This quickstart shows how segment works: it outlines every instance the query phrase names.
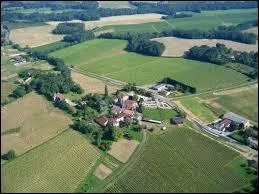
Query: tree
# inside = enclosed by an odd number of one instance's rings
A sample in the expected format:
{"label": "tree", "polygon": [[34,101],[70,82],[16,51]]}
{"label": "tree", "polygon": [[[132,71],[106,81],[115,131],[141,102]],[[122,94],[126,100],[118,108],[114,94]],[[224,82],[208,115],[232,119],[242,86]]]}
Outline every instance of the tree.
{"label": "tree", "polygon": [[122,139],[123,133],[123,131],[121,129],[117,128],[112,128],[112,137],[113,141],[118,141],[121,137]]}
{"label": "tree", "polygon": [[104,95],[107,96],[108,96],[108,88],[106,84],[105,86],[105,90]]}
{"label": "tree", "polygon": [[11,160],[15,158],[16,156],[15,151],[13,150],[9,150],[7,153],[2,155],[2,159],[7,160]]}
{"label": "tree", "polygon": [[112,141],[107,140],[103,140],[100,144],[99,148],[104,151],[107,151],[111,149]]}
{"label": "tree", "polygon": [[229,129],[227,129],[231,132],[239,129],[239,124],[233,121],[230,123]]}
{"label": "tree", "polygon": [[25,87],[23,86],[18,86],[13,92],[13,96],[17,98],[24,96],[26,93]]}

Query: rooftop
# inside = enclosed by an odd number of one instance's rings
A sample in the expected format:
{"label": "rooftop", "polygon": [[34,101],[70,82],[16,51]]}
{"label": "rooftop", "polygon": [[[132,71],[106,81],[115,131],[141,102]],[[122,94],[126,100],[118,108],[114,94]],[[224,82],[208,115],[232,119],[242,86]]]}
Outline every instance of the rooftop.
{"label": "rooftop", "polygon": [[230,112],[226,113],[223,117],[224,119],[228,119],[232,121],[234,121],[238,123],[241,123],[246,124],[249,120],[232,112]]}

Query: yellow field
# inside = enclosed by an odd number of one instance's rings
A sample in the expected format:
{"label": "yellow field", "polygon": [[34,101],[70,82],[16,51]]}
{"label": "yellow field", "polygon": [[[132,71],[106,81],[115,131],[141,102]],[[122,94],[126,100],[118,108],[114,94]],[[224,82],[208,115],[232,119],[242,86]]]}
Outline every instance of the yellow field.
{"label": "yellow field", "polygon": [[1,133],[17,128],[21,128],[20,132],[12,134],[1,135],[1,153],[4,153],[13,148],[17,154],[21,154],[46,141],[55,136],[59,133],[68,128],[68,125],[73,122],[59,109],[53,107],[44,97],[40,96],[33,92],[23,97],[1,108]]}
{"label": "yellow field", "polygon": [[185,39],[173,37],[161,37],[163,38],[158,38],[152,39],[164,44],[166,48],[162,56],[175,56],[180,57],[178,56],[183,56],[184,52],[189,50],[191,47],[196,46],[208,45],[209,46],[216,46],[216,43],[220,43],[226,45],[226,47],[231,48],[234,50],[239,51],[247,51],[245,52],[253,51],[258,52],[258,40],[257,43],[253,45],[251,44],[245,44],[232,41],[228,40],[216,39]]}
{"label": "yellow field", "polygon": [[56,137],[12,161],[1,166],[1,192],[7,192],[11,193],[16,192],[23,192],[27,193],[36,192],[44,192],[48,193],[51,192],[55,193],[60,192],[64,193],[65,192],[69,193],[74,192],[79,183],[86,177],[100,156],[100,152],[83,137],[75,131],[69,129]]}
{"label": "yellow field", "polygon": [[43,25],[45,26],[29,27],[25,28],[17,29],[12,30],[10,34],[10,40],[15,43],[19,44],[20,46],[24,47],[27,45],[30,47],[35,47],[43,45],[52,43],[58,41],[62,40],[64,35],[55,35],[51,33],[52,31],[55,27],[50,25]]}

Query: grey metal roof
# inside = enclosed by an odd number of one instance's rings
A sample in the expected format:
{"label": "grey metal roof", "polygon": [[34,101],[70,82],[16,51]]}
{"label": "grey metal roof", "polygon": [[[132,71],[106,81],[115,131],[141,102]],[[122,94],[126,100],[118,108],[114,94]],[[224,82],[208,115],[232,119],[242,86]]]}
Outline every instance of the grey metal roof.
{"label": "grey metal roof", "polygon": [[232,112],[230,112],[226,113],[223,117],[225,120],[225,118],[230,120],[233,121],[238,122],[236,123],[241,123],[246,124],[249,120]]}

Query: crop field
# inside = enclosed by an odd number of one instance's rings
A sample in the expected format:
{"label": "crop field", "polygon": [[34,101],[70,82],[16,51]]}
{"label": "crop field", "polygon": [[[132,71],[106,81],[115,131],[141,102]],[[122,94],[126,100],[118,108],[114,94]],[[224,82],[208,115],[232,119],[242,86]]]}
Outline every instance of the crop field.
{"label": "crop field", "polygon": [[247,185],[251,179],[256,177],[256,175],[250,176],[238,173],[242,170],[240,165],[233,165],[237,157],[241,157],[238,153],[186,127],[175,127],[160,135],[150,135],[146,146],[143,153],[141,155],[132,165],[130,169],[120,176],[118,180],[108,186],[105,190],[105,192],[200,192],[204,193],[215,192],[232,192],[238,188]]}
{"label": "crop field", "polygon": [[228,40],[216,39],[185,39],[173,37],[163,37],[159,38],[151,39],[164,44],[166,49],[162,55],[163,56],[177,56],[179,57],[184,55],[184,53],[194,46],[199,46],[206,45],[211,47],[216,45],[218,43],[224,44],[227,48],[231,48],[234,50],[244,52],[249,52],[251,51],[258,52],[258,40],[256,44],[248,44],[240,43]]}
{"label": "crop field", "polygon": [[203,121],[207,123],[209,123],[218,118],[217,117],[208,107],[207,107],[198,101],[197,99],[193,98],[187,98],[189,99],[185,99],[181,100],[181,103],[196,116],[202,120]]}
{"label": "crop field", "polygon": [[245,76],[231,69],[213,64],[180,58],[171,58],[146,56],[131,52],[127,52],[123,49],[126,47],[127,42],[122,40],[100,39],[90,41],[86,42],[56,51],[50,54],[52,56],[61,58],[69,65],[73,65],[81,70],[94,73],[126,82],[134,82],[138,85],[152,84],[166,77],[170,77],[174,79],[195,87],[196,87],[198,91],[203,91],[231,86],[246,82],[248,78]]}
{"label": "crop field", "polygon": [[[71,74],[73,81],[74,81],[78,84],[84,89],[86,93],[95,93],[104,94],[105,88],[105,83],[99,80],[88,76],[74,71],[72,71]],[[108,91],[110,93],[114,93],[119,89],[113,86],[107,85]]]}
{"label": "crop field", "polygon": [[12,161],[1,166],[1,192],[70,192],[74,192],[77,186],[88,174],[100,156],[100,153],[83,137],[73,130],[69,129],[56,137]]}
{"label": "crop field", "polygon": [[14,149],[18,156],[19,155],[46,141],[55,136],[59,133],[68,128],[68,125],[72,123],[69,117],[65,113],[58,109],[53,107],[44,97],[40,96],[33,92],[31,92],[23,97],[16,100],[5,106],[1,107],[1,133],[8,131],[15,128],[22,128],[18,133],[3,135],[1,135],[1,153],[5,153],[11,149]]}
{"label": "crop field", "polygon": [[47,25],[46,23],[42,22],[12,22],[4,21],[3,24],[4,25],[6,26],[11,30],[22,28],[31,27],[38,26],[42,26]]}
{"label": "crop field", "polygon": [[[85,23],[85,28],[88,30],[93,29],[99,27],[114,25],[121,25],[128,24],[126,25],[133,24],[141,24],[153,22],[158,22],[162,21],[161,18],[161,17],[165,15],[152,13],[153,14],[141,14],[129,15],[113,16],[105,17],[101,17],[100,20],[90,21],[73,20],[69,21],[72,22],[81,22]],[[45,23],[55,26],[62,22],[60,21],[52,21],[48,22]]]}
{"label": "crop field", "polygon": [[27,45],[30,47],[35,47],[40,46],[58,41],[62,40],[64,35],[55,35],[51,33],[52,31],[55,27],[50,25],[44,25],[42,26],[32,27],[28,27],[24,28],[11,30],[10,35],[10,40],[15,43],[21,45],[19,46],[26,47]]}
{"label": "crop field", "polygon": [[254,87],[256,88],[251,88],[248,90],[237,92],[230,94],[226,94],[221,96],[217,99],[215,101],[223,106],[224,108],[237,114],[239,114],[258,123],[258,87]]}
{"label": "crop field", "polygon": [[165,30],[169,30],[174,28],[185,29],[192,29],[196,28],[204,30],[208,30],[221,25],[236,25],[240,23],[257,19],[258,11],[257,9],[235,9],[231,10],[224,10],[208,11],[204,11],[201,13],[192,13],[193,17],[165,20],[158,22],[154,22],[150,21],[150,23],[141,24],[125,25],[115,25],[109,24],[112,26],[106,26],[96,30],[100,31],[109,29],[117,32],[159,32]]}
{"label": "crop field", "polygon": [[148,117],[149,117],[154,120],[169,120],[174,116],[177,114],[174,110],[170,109],[151,109],[145,108],[143,112],[143,116]]}

